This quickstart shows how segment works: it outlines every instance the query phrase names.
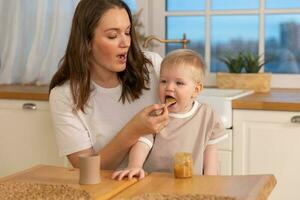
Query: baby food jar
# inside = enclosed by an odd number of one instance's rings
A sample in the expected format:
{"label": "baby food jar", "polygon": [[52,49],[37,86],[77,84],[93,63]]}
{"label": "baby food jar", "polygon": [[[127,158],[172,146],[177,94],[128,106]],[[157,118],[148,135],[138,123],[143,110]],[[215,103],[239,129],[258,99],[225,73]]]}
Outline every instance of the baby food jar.
{"label": "baby food jar", "polygon": [[174,160],[174,174],[175,178],[187,178],[192,177],[193,173],[193,163],[192,154],[190,153],[182,152],[178,152],[180,153],[176,153]]}

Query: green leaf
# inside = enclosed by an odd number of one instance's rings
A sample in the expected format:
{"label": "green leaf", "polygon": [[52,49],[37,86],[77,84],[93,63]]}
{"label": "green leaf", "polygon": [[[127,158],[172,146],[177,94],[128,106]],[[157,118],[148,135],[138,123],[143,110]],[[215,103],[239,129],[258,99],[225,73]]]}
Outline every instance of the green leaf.
{"label": "green leaf", "polygon": [[245,63],[244,68],[245,66],[245,71],[248,73],[258,73],[263,65],[266,63],[261,59],[262,55],[257,55],[249,51],[248,52],[244,54],[244,59]]}
{"label": "green leaf", "polygon": [[232,53],[227,53],[226,55],[219,58],[220,61],[224,62],[228,69],[230,73],[241,73],[244,64],[243,57],[242,53],[241,52],[236,55],[230,54]]}
{"label": "green leaf", "polygon": [[231,54],[233,53],[227,52],[225,56],[220,57],[219,60],[220,60],[225,63],[230,73],[241,73],[243,69],[244,67],[246,72],[247,73],[259,73],[260,70],[263,65],[267,62],[262,59],[262,55],[257,55],[250,51],[245,52],[245,53],[242,51],[235,55]]}

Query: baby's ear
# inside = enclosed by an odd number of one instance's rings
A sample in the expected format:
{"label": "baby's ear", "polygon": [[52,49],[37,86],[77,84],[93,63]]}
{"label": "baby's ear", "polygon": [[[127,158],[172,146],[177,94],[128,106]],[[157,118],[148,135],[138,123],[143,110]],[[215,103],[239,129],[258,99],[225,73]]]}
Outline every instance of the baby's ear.
{"label": "baby's ear", "polygon": [[195,85],[194,92],[192,96],[192,98],[197,98],[198,96],[201,92],[203,88],[203,84],[201,82],[197,82]]}

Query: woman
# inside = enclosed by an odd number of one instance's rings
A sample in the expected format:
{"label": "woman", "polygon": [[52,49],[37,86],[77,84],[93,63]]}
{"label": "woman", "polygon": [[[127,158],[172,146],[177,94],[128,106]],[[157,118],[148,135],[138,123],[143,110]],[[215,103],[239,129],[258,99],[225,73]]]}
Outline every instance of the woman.
{"label": "woman", "polygon": [[[76,9],[74,16],[69,40],[65,55],[58,70],[55,74],[50,84],[50,95],[49,99],[60,156],[66,155],[73,166],[78,168],[79,156],[83,154],[101,154],[101,169],[116,169],[122,161],[132,145],[139,141],[148,143],[147,138],[141,136],[158,132],[168,123],[168,112],[164,105],[153,104],[158,101],[157,96],[158,73],[161,59],[157,54],[148,52],[144,53],[139,48],[136,37],[129,8],[122,0],[81,0]],[[161,109],[165,111],[159,116],[155,116],[150,113]],[[144,105],[152,105],[145,108]]]}

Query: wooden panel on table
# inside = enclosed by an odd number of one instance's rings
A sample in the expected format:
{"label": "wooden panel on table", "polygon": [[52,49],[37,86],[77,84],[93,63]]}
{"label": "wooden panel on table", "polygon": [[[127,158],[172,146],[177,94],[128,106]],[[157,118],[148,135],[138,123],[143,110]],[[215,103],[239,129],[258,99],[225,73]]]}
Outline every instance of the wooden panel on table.
{"label": "wooden panel on table", "polygon": [[219,196],[229,196],[234,197],[238,199],[249,200],[259,199],[260,200],[266,199],[276,184],[276,178],[272,175],[259,175],[237,176],[193,176],[193,178],[181,179],[175,179],[172,174],[160,173],[152,173],[145,178],[117,195],[113,199],[129,198],[134,196],[141,195],[147,193],[181,194],[186,194],[191,193],[196,194],[207,194]]}
{"label": "wooden panel on table", "polygon": [[28,181],[37,183],[56,184],[66,184],[75,188],[80,188],[86,191],[91,195],[92,199],[100,200],[104,200],[109,199],[113,196],[122,191],[133,184],[138,180],[134,180],[136,179],[130,181],[126,180],[120,181],[112,180],[111,177],[112,171],[101,170],[101,181],[99,184],[91,185],[79,185],[79,170],[77,169],[60,167],[41,165],[29,169],[0,179],[0,182],[11,181]]}

